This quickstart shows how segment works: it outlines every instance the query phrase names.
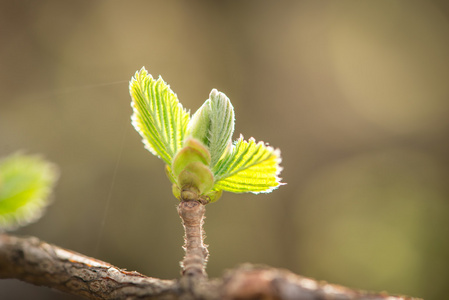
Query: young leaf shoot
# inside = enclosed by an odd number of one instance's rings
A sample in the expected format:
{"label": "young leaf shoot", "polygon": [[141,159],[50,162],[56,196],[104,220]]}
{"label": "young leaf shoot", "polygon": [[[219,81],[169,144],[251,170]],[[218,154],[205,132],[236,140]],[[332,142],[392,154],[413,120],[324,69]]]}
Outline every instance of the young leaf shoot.
{"label": "young leaf shoot", "polygon": [[198,200],[204,203],[214,202],[220,197],[223,191],[228,191],[236,193],[248,192],[257,193],[267,193],[282,185],[278,176],[282,169],[279,165],[281,161],[280,151],[269,146],[262,142],[257,142],[252,138],[245,142],[242,136],[232,144],[232,138],[235,120],[234,109],[229,99],[225,94],[213,89],[204,104],[190,117],[168,85],[160,77],[156,80],[143,68],[131,79],[129,88],[132,100],[131,105],[133,109],[132,124],[142,137],[145,145],[149,151],[163,160],[166,164],[167,175],[173,184],[173,193],[179,200]]}
{"label": "young leaf shoot", "polygon": [[40,157],[20,154],[15,154],[0,161],[0,231],[11,230],[37,220],[41,216],[44,209],[47,205],[54,185],[58,177],[56,166],[44,160]]}

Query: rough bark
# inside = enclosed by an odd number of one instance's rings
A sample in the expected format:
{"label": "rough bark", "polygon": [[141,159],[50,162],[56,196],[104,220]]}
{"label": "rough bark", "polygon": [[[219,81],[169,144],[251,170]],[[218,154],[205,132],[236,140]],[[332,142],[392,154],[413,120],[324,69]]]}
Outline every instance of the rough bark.
{"label": "rough bark", "polygon": [[41,241],[35,237],[23,238],[6,235],[0,235],[0,278],[14,278],[37,285],[43,285],[73,294],[83,296],[89,299],[137,299],[142,296],[161,296],[161,298],[174,298],[169,296],[176,292],[176,281],[162,280],[144,276],[136,272],[129,272],[113,266],[105,262],[88,257],[75,252],[57,247]]}
{"label": "rough bark", "polygon": [[371,293],[354,290],[344,287],[320,282],[294,274],[286,270],[245,265],[233,270],[226,272],[222,278],[209,280],[204,277],[193,284],[190,280],[185,280],[191,276],[184,276],[179,280],[162,280],[145,276],[136,272],[129,272],[118,268],[105,262],[88,257],[41,241],[34,237],[25,238],[6,235],[0,235],[0,278],[15,278],[33,284],[51,287],[72,294],[83,296],[87,299],[200,299],[208,300],[221,299],[229,300],[234,299],[278,299],[335,300],[356,299],[363,300],[386,299],[390,300],[409,299],[418,299],[397,296],[393,296],[382,293]]}

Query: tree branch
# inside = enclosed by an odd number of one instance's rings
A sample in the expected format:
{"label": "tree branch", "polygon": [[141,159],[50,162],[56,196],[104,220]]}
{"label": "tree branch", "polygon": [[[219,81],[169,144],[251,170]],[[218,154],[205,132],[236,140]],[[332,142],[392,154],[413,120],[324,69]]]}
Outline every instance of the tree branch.
{"label": "tree branch", "polygon": [[183,280],[162,280],[145,276],[136,272],[129,272],[118,268],[105,262],[88,257],[41,241],[34,237],[23,238],[2,234],[0,238],[0,278],[15,278],[33,284],[51,287],[71,294],[83,296],[88,299],[200,299],[209,300],[222,299],[226,300],[261,299],[271,299],[281,300],[285,299],[328,300],[347,300],[351,299],[366,300],[410,300],[418,298],[397,297],[381,293],[370,293],[317,281],[294,274],[286,270],[246,265],[227,272],[222,278],[211,280],[199,280],[194,289],[186,289]]}
{"label": "tree branch", "polygon": [[[83,296],[89,299],[136,299],[140,297],[161,296],[169,296],[177,293],[177,286],[175,281],[163,280],[147,277],[136,272],[129,272],[118,268],[105,262],[88,257],[69,250],[45,243],[34,237],[22,238],[6,235],[0,235],[0,278],[13,278],[37,285],[43,285],[73,294]],[[167,298],[177,298],[173,296]]]}

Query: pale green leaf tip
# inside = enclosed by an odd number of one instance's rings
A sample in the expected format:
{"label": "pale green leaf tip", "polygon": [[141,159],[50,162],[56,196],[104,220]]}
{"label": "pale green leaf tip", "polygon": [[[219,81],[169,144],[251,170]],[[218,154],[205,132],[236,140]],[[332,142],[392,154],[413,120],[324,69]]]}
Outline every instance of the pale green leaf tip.
{"label": "pale green leaf tip", "polygon": [[193,115],[188,125],[187,130],[187,136],[194,138],[199,141],[207,147],[209,146],[209,140],[210,130],[211,122],[210,124],[211,116],[211,109],[209,104],[211,100],[207,100]]}
{"label": "pale green leaf tip", "polygon": [[187,135],[188,135],[200,141],[209,149],[211,157],[211,169],[218,162],[229,149],[229,146],[232,141],[232,135],[234,131],[235,118],[234,113],[234,109],[228,97],[224,94],[215,89],[213,89],[205,102],[194,114],[188,126]]}
{"label": "pale green leaf tip", "polygon": [[57,167],[53,164],[36,155],[26,155],[19,153],[0,160],[0,231],[9,231],[36,221],[40,218],[46,206],[50,203],[51,193],[59,175]]}
{"label": "pale green leaf tip", "polygon": [[211,107],[212,113],[211,118],[210,145],[210,149],[212,158],[211,167],[213,168],[228,150],[228,146],[232,141],[232,136],[234,132],[235,118],[234,109],[231,102],[227,96],[223,93],[213,89],[210,94],[209,98],[211,102]]}

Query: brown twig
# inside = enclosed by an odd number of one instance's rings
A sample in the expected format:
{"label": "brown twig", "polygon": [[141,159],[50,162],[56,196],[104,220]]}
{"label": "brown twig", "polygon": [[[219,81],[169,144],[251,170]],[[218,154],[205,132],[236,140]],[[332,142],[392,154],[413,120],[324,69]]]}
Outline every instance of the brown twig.
{"label": "brown twig", "polygon": [[205,269],[209,253],[206,246],[203,241],[204,240],[203,227],[205,215],[205,206],[199,202],[194,200],[189,201],[181,201],[178,207],[178,214],[180,215],[185,232],[185,242],[184,246],[185,254],[183,261],[181,263],[182,271],[182,275],[190,277],[206,277],[207,274]]}
{"label": "brown twig", "polygon": [[177,285],[175,280],[161,280],[145,276],[136,272],[129,272],[118,268],[105,262],[88,257],[78,253],[45,243],[34,237],[22,238],[2,234],[0,238],[0,278],[13,278],[37,285],[46,286],[75,295],[79,295],[89,299],[131,299],[155,297],[177,298]]}
{"label": "brown twig", "polygon": [[[370,293],[317,281],[294,274],[286,270],[246,265],[227,272],[221,279],[208,280],[201,274],[200,278],[184,276],[190,282],[195,281],[194,288],[186,288],[182,280],[162,280],[145,276],[136,272],[129,272],[118,268],[105,262],[88,257],[41,241],[35,237],[23,238],[2,234],[0,238],[0,278],[15,278],[33,284],[51,287],[71,294],[83,296],[87,299],[124,299],[128,300],[139,299],[192,299],[215,300],[273,299],[280,300],[300,299],[313,300],[413,300],[418,298],[410,298],[399,296],[392,296],[385,293]],[[200,209],[193,205],[193,210]]]}

